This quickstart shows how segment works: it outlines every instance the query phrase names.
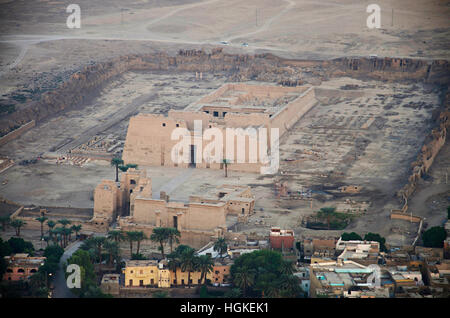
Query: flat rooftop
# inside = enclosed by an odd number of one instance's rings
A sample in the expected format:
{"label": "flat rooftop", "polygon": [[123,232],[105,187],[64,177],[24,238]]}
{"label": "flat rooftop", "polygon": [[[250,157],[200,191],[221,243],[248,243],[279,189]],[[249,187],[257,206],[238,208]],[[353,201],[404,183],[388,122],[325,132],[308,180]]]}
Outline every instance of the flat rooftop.
{"label": "flat rooftop", "polygon": [[266,113],[273,114],[285,106],[299,97],[309,88],[309,86],[287,87],[272,85],[251,85],[239,83],[229,83],[224,85],[214,92],[187,106],[184,111],[203,111],[209,113],[213,113],[220,110],[225,111],[243,113]]}

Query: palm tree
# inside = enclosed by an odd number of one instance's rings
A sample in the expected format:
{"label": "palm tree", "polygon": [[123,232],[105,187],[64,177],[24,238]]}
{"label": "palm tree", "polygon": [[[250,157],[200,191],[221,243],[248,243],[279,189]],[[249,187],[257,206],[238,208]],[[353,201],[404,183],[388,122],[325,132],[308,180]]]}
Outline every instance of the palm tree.
{"label": "palm tree", "polygon": [[105,237],[97,236],[96,237],[92,237],[91,240],[94,246],[96,247],[98,259],[100,265],[101,267],[102,259],[102,249],[103,245],[106,241],[106,239]]}
{"label": "palm tree", "polygon": [[116,243],[118,243],[123,240],[125,239],[125,237],[122,231],[118,230],[112,230],[108,232],[108,237],[109,239],[113,239]]}
{"label": "palm tree", "polygon": [[113,260],[118,256],[119,252],[119,247],[117,242],[113,241],[105,241],[104,243],[104,247],[107,251],[109,255],[108,261],[108,265],[111,266],[113,264]]}
{"label": "palm tree", "polygon": [[224,158],[222,161],[223,165],[224,163],[225,173],[225,177],[229,176],[228,175],[227,170],[228,172],[228,168],[229,160]]}
{"label": "palm tree", "polygon": [[241,267],[238,272],[237,271],[234,275],[234,284],[243,290],[243,297],[246,297],[246,292],[249,287],[253,286],[255,277],[254,271],[246,267]]}
{"label": "palm tree", "polygon": [[68,246],[67,245],[71,238],[71,234],[73,233],[73,229],[71,228],[63,228],[64,240],[65,238],[64,246]]}
{"label": "palm tree", "polygon": [[191,272],[195,271],[197,268],[197,258],[195,255],[195,251],[193,248],[189,248],[184,251],[181,256],[181,270],[184,271],[188,271],[188,286],[190,289],[191,276]]}
{"label": "palm tree", "polygon": [[129,241],[130,245],[130,255],[132,258],[133,252],[132,254],[133,248],[133,242],[136,241],[136,232],[132,231],[128,231],[127,233],[126,231],[126,239]]}
{"label": "palm tree", "polygon": [[112,158],[111,162],[111,166],[115,166],[116,172],[116,177],[115,182],[116,182],[120,181],[118,179],[118,173],[119,165],[122,165],[124,163],[122,159],[115,157],[117,158]]}
{"label": "palm tree", "polygon": [[214,263],[210,255],[202,255],[197,258],[198,262],[198,268],[201,272],[201,276],[200,281],[203,282],[204,285],[206,285],[206,278],[208,273],[212,271],[214,267]]}
{"label": "palm tree", "polygon": [[43,229],[43,224],[48,218],[44,216],[42,216],[35,219],[40,222],[41,226],[41,240],[42,238],[44,233],[42,232],[44,232]]}
{"label": "palm tree", "polygon": [[56,224],[57,223],[52,220],[48,220],[47,225],[49,228],[49,233],[51,238],[52,236],[52,230],[55,226]]}
{"label": "palm tree", "polygon": [[227,252],[228,248],[226,241],[226,239],[222,237],[223,238],[218,238],[214,245],[213,249],[219,253],[221,259],[223,259],[223,257],[222,255]]}
{"label": "palm tree", "polygon": [[283,260],[281,264],[281,268],[280,269],[281,273],[287,275],[291,275],[293,274],[295,269],[294,268],[294,263],[291,261],[289,261]]}
{"label": "palm tree", "polygon": [[282,297],[294,297],[298,295],[301,291],[300,282],[298,278],[296,276],[283,274],[280,278],[279,283],[279,289],[282,293]]}
{"label": "palm tree", "polygon": [[63,219],[56,221],[61,224],[62,226],[63,224],[63,228],[66,228],[67,225],[71,224],[71,221],[67,219]]}
{"label": "palm tree", "polygon": [[2,230],[5,231],[6,231],[7,226],[9,225],[11,220],[10,221],[10,216],[8,215],[4,215],[0,217],[0,223],[2,223]]}
{"label": "palm tree", "polygon": [[80,224],[78,225],[74,225],[70,228],[74,231],[76,235],[76,239],[77,239],[80,231],[81,231],[82,227],[82,225]]}
{"label": "palm tree", "polygon": [[47,248],[49,244],[49,242],[51,239],[51,237],[49,236],[44,236],[43,239],[46,243]]}
{"label": "palm tree", "polygon": [[10,222],[11,226],[15,228],[16,232],[16,236],[20,236],[20,228],[26,224],[26,222],[20,219],[15,219]]}
{"label": "palm tree", "polygon": [[330,220],[331,216],[335,213],[335,208],[333,207],[323,207],[325,208],[321,208],[320,211],[321,212],[327,217],[327,220],[328,230],[330,230]]}
{"label": "palm tree", "polygon": [[57,244],[58,240],[60,243],[60,245],[63,249],[63,227],[57,227],[53,229],[52,228],[51,232],[54,237],[55,244]]}
{"label": "palm tree", "polygon": [[137,231],[136,234],[136,238],[135,236],[137,243],[137,254],[139,254],[140,249],[140,245],[141,241],[147,239],[146,235],[141,231]]}
{"label": "palm tree", "polygon": [[174,277],[174,278],[177,283],[177,269],[181,266],[181,262],[179,258],[179,254],[178,256],[177,253],[172,253],[168,255],[168,260],[169,260],[168,264],[169,270],[173,271],[175,276]]}
{"label": "palm tree", "polygon": [[263,294],[269,298],[276,298],[280,297],[280,289],[277,283],[275,282],[271,282],[273,283],[269,284],[265,290],[265,294],[263,291]]}
{"label": "palm tree", "polygon": [[168,233],[167,228],[164,228],[160,227],[158,228],[154,228],[150,237],[151,240],[160,244],[160,248],[162,255],[163,260],[165,258],[164,251],[164,243],[167,242],[168,238]]}
{"label": "palm tree", "polygon": [[173,250],[173,245],[174,241],[177,245],[179,242],[179,238],[181,235],[179,231],[175,228],[168,228],[167,230],[168,240],[170,247],[170,251],[172,254]]}

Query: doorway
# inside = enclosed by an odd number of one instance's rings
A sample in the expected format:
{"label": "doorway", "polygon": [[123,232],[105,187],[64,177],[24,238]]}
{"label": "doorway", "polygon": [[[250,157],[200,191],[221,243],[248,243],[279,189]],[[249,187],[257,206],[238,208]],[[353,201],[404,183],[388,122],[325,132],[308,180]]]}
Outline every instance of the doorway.
{"label": "doorway", "polygon": [[190,162],[189,167],[191,167],[195,168],[196,166],[196,146],[194,145],[190,145]]}

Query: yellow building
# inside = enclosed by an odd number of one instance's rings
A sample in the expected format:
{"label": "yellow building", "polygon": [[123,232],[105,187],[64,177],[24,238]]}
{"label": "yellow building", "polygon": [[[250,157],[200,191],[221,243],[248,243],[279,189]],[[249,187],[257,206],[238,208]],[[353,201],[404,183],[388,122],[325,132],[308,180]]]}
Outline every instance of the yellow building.
{"label": "yellow building", "polygon": [[[174,271],[171,271],[171,282],[173,286],[181,286],[188,285],[188,272],[186,271],[183,272],[179,267],[176,272],[176,276]],[[202,272],[199,271],[195,272],[191,272],[190,275],[190,284],[193,285],[197,285],[203,283],[200,281],[201,277],[201,273]],[[209,272],[206,277],[207,281],[212,279],[212,272]]]}
{"label": "yellow building", "polygon": [[125,287],[152,286],[157,286],[159,282],[159,274],[158,261],[152,260],[131,260],[126,262],[126,267],[124,271],[125,277]]}
{"label": "yellow building", "polygon": [[[125,287],[141,287],[148,286],[164,288],[169,288],[172,286],[184,286],[189,284],[188,279],[189,273],[178,268],[176,272],[169,270],[167,266],[167,261],[163,261],[159,262],[155,260],[131,260],[126,262],[126,267],[123,272],[125,275]],[[216,263],[213,270],[206,275],[206,279],[213,283],[228,283],[230,264],[224,264]],[[190,285],[198,285],[202,283],[200,271],[190,272]]]}

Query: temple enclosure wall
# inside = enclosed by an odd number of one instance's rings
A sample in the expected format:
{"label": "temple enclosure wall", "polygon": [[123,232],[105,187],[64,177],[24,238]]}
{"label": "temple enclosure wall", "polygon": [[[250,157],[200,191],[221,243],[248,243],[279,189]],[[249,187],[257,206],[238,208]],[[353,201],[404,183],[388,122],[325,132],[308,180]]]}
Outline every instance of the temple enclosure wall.
{"label": "temple enclosure wall", "polygon": [[53,91],[47,91],[36,88],[35,92],[25,94],[26,102],[14,112],[0,117],[0,132],[4,134],[8,133],[17,127],[33,120],[37,123],[51,115],[63,110],[80,107],[106,83],[119,75],[132,70],[153,71],[200,72],[224,72],[229,80],[237,82],[251,80],[263,81],[276,83],[288,80],[304,80],[302,75],[305,71],[317,78],[325,78],[345,76],[363,79],[373,79],[387,81],[421,81],[434,84],[447,84],[450,67],[449,61],[402,58],[342,58],[326,61],[282,59],[271,54],[242,55],[225,53],[220,49],[213,49],[210,53],[200,50],[180,50],[176,56],[170,56],[165,53],[156,53],[141,55],[129,55],[120,57],[107,62],[102,62],[87,66],[71,75],[67,81],[59,83]]}
{"label": "temple enclosure wall", "polygon": [[35,126],[35,121],[33,120],[8,133],[2,137],[0,139],[0,146],[1,146],[18,137],[27,131]]}
{"label": "temple enclosure wall", "polygon": [[438,126],[434,129],[433,129],[429,136],[427,136],[426,140],[420,152],[417,157],[417,160],[411,164],[412,172],[408,179],[408,183],[396,194],[401,198],[407,200],[411,194],[415,191],[418,181],[427,173],[440,150],[445,143],[450,125],[450,92],[447,91],[443,100],[444,108],[437,117],[436,121]]}

